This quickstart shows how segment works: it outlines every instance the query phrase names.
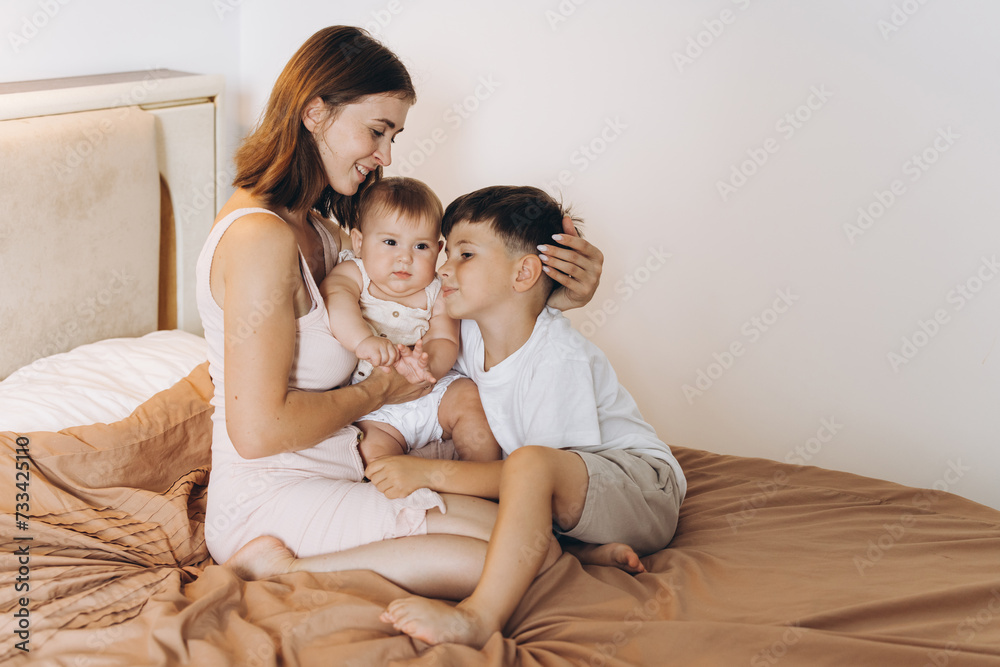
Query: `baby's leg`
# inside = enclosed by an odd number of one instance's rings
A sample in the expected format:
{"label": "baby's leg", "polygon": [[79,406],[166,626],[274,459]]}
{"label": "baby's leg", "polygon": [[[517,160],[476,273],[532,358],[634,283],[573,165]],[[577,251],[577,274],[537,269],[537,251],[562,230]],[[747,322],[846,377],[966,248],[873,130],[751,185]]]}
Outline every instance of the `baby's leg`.
{"label": "baby's leg", "polygon": [[487,420],[476,386],[473,381],[467,378],[459,378],[449,385],[441,401],[438,411],[438,418],[443,431],[443,439],[452,439],[460,459],[464,461],[492,461],[501,459],[501,449],[494,436]]}
{"label": "baby's leg", "polygon": [[358,428],[362,431],[363,437],[358,448],[366,467],[375,459],[386,456],[404,455],[406,451],[405,439],[397,429],[386,423],[365,420],[357,423]]}

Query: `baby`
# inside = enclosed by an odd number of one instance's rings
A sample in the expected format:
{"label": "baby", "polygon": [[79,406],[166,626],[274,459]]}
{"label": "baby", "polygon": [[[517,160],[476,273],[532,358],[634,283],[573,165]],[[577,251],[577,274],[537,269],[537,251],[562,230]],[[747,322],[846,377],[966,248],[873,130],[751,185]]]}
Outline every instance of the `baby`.
{"label": "baby", "polygon": [[361,382],[378,366],[395,366],[412,381],[427,380],[435,382],[429,394],[405,404],[387,405],[363,417],[357,426],[365,433],[359,448],[365,465],[379,457],[402,454],[436,440],[452,438],[462,460],[497,460],[501,451],[489,429],[473,382],[451,370],[458,357],[460,322],[446,315],[436,272],[437,259],[443,244],[439,231],[444,210],[438,197],[420,180],[394,177],[381,179],[367,190],[359,206],[358,226],[349,230],[354,250],[343,250],[340,260],[320,286],[327,307],[332,332],[339,342],[360,359],[352,383]]}

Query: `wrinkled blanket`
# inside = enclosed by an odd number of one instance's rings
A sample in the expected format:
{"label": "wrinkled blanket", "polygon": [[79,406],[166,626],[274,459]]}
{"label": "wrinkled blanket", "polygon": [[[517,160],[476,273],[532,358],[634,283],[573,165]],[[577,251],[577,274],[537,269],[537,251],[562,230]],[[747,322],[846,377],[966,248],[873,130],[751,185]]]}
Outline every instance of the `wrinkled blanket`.
{"label": "wrinkled blanket", "polygon": [[210,559],[204,544],[203,522],[210,455],[211,383],[204,364],[175,386],[149,400],[126,420],[47,433],[0,434],[4,489],[0,573],[0,659],[12,665],[122,666],[157,665],[648,665],[870,665],[889,666],[1000,665],[1000,512],[955,496],[824,469],[673,447],[690,481],[677,533],[669,548],[643,559],[650,572],[634,577],[612,568],[585,566],[567,554],[534,582],[502,634],[495,634],[481,651],[455,645],[427,647],[377,620],[383,606],[406,592],[368,570],[326,574],[298,573],[247,583]]}

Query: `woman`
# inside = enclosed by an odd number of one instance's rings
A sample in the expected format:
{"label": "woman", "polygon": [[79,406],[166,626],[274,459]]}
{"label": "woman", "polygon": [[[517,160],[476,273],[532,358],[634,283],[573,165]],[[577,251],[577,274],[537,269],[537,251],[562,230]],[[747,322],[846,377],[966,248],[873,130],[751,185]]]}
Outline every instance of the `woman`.
{"label": "woman", "polygon": [[[426,385],[412,385],[394,370],[382,370],[356,386],[347,382],[357,360],[333,338],[317,286],[336,262],[342,238],[339,228],[319,214],[352,226],[359,197],[391,162],[391,145],[416,97],[408,73],[393,53],[356,28],[339,26],[320,30],[299,49],[279,76],[262,120],[236,153],[236,191],[220,212],[197,265],[198,301],[209,349],[210,372],[215,383],[212,473],[208,493],[206,539],[213,558],[223,563],[252,538],[267,534],[276,537],[300,557],[328,558],[374,570],[415,592],[440,597],[459,597],[469,591],[478,578],[496,508],[490,501],[464,496],[441,496],[426,489],[392,501],[365,482],[354,421],[384,404],[408,401],[427,391]],[[603,256],[592,245],[574,236],[568,243],[575,251],[555,250],[548,261],[551,275],[562,285],[549,302],[562,310],[587,303],[597,288]],[[251,562],[269,556],[253,553]]]}

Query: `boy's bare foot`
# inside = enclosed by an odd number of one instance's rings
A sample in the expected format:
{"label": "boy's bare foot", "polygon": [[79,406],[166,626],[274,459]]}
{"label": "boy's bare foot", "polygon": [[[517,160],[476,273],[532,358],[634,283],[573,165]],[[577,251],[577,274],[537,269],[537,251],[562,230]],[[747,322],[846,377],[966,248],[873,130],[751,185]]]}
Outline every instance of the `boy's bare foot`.
{"label": "boy's bare foot", "polygon": [[456,643],[471,646],[477,649],[482,648],[493,634],[501,629],[492,625],[476,612],[461,603],[454,607],[441,601],[418,597],[408,597],[393,601],[380,616],[381,621],[392,624],[397,630],[431,645],[443,643]]}
{"label": "boy's bare foot", "polygon": [[616,567],[631,574],[639,574],[647,572],[636,552],[629,545],[621,543],[610,543],[602,545],[577,545],[566,549],[578,557],[581,563],[587,564]]}
{"label": "boy's bare foot", "polygon": [[261,536],[252,540],[239,549],[224,565],[234,570],[237,575],[246,580],[254,580],[266,578],[291,571],[292,565],[296,559],[292,552],[277,538],[270,536]]}

